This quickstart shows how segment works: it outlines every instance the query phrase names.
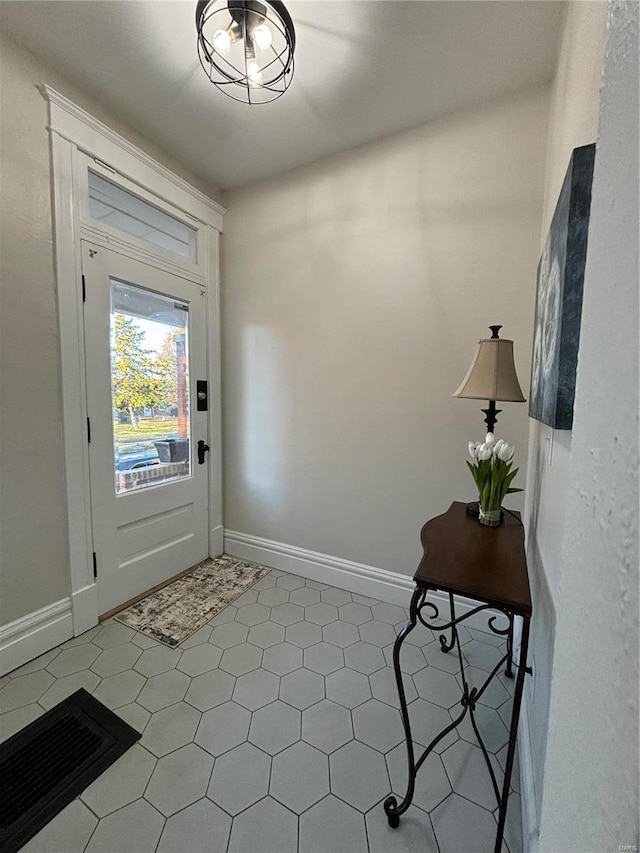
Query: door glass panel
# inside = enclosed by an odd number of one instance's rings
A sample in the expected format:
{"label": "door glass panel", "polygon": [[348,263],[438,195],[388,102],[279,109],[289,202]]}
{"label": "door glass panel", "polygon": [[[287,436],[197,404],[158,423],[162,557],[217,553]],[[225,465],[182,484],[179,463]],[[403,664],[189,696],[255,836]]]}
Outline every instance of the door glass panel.
{"label": "door glass panel", "polygon": [[195,262],[196,258],[197,231],[179,220],[132,193],[109,181],[90,169],[88,175],[89,197],[89,213],[92,218],[144,241]]}
{"label": "door glass panel", "polygon": [[111,278],[111,369],[115,488],[117,494],[186,477],[191,474],[188,342],[189,313],[187,304]]}

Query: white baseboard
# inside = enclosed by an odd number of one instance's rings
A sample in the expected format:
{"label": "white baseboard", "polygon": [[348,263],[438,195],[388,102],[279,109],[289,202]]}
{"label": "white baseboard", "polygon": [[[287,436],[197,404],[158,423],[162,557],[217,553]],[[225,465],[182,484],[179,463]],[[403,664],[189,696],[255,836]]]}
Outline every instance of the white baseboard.
{"label": "white baseboard", "polygon": [[533,768],[533,759],[531,747],[529,707],[529,694],[525,689],[521,706],[518,733],[518,755],[519,759],[522,819],[523,849],[527,853],[537,853],[539,840],[539,829],[537,796]]}
{"label": "white baseboard", "polygon": [[98,618],[99,614],[98,607],[97,584],[93,583],[73,593],[72,598],[73,622],[74,636],[78,636],[98,624]]}
{"label": "white baseboard", "polygon": [[224,527],[221,525],[210,529],[209,544],[209,555],[212,557],[218,556],[222,554],[224,550]]}
{"label": "white baseboard", "polygon": [[[411,577],[368,565],[230,530],[224,530],[224,550],[228,554],[256,562],[300,576],[376,599],[408,608],[415,585]],[[471,616],[465,625],[487,631],[488,612]],[[477,603],[458,596],[455,601],[458,614],[472,609]],[[429,600],[440,602],[448,607],[448,598],[445,593],[435,592],[429,594]],[[444,618],[448,618],[448,608],[440,612]]]}
{"label": "white baseboard", "polygon": [[8,673],[39,656],[59,644],[74,636],[73,612],[71,598],[66,598],[38,610],[0,628],[0,676]]}
{"label": "white baseboard", "polygon": [[231,555],[256,562],[303,577],[387,602],[407,607],[414,587],[412,578],[385,570],[297,547],[230,530],[224,530],[224,550]]}

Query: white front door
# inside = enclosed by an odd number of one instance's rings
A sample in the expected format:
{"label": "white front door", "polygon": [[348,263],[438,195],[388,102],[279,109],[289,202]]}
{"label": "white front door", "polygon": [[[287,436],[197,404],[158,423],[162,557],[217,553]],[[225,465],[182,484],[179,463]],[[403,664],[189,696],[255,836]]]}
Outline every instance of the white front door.
{"label": "white front door", "polygon": [[92,528],[99,610],[102,615],[208,557],[208,474],[206,390],[206,291],[187,279],[82,240],[82,265],[85,293],[84,307]]}

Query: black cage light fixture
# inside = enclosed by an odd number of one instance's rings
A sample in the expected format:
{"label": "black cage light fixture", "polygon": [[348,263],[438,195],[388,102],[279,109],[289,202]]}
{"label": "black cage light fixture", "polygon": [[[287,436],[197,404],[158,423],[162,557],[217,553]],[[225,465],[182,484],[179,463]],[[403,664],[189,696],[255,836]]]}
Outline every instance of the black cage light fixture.
{"label": "black cage light fixture", "polygon": [[235,100],[250,104],[267,103],[281,96],[291,83],[294,67],[295,31],[292,20],[283,2],[276,0],[199,0],[196,9],[196,25],[198,36],[198,54],[205,73],[217,88]]}

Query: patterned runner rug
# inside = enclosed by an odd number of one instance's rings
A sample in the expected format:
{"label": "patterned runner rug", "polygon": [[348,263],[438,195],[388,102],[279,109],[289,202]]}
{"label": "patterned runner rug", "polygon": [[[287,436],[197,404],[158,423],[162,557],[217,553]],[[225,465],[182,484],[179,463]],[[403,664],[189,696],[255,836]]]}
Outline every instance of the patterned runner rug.
{"label": "patterned runner rug", "polygon": [[120,612],[114,618],[134,629],[142,632],[171,647],[177,646],[221,611],[271,570],[267,567],[224,554],[202,563],[189,573]]}

